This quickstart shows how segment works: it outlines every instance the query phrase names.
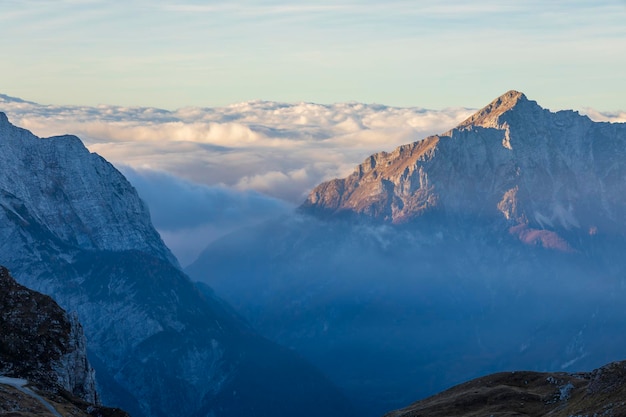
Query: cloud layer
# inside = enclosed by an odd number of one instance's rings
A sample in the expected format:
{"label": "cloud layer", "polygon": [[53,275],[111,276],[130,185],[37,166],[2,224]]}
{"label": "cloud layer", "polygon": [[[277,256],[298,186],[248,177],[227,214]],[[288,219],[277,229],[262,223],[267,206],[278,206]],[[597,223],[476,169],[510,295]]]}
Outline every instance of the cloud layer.
{"label": "cloud layer", "polygon": [[[251,101],[218,108],[184,108],[173,111],[154,108],[109,106],[92,107],[43,105],[0,95],[0,111],[6,112],[12,123],[30,130],[42,137],[70,133],[79,136],[91,151],[96,152],[114,164],[126,175],[149,205],[155,225],[182,263],[186,264],[210,240],[237,227],[278,215],[301,203],[312,188],[324,180],[347,175],[370,154],[449,130],[474,112],[470,108],[452,108],[434,110],[391,107],[377,104],[343,103],[324,105],[309,103],[283,103],[264,101]],[[583,113],[598,121],[626,121],[624,112],[602,113],[586,108]]]}
{"label": "cloud layer", "polygon": [[326,105],[307,103],[290,104],[261,101],[246,102],[220,108],[185,108],[174,111],[151,108],[133,108],[113,106],[86,107],[72,106],[45,106],[0,96],[0,108],[7,113],[13,122],[43,137],[67,133],[78,135],[91,150],[103,156],[116,165],[124,165],[137,169],[163,171],[196,183],[212,186],[219,185],[239,190],[254,190],[298,205],[309,190],[323,180],[344,175],[371,153],[396,147],[451,128],[471,114],[472,110],[461,108],[430,110],[418,108],[401,108],[353,103]]}

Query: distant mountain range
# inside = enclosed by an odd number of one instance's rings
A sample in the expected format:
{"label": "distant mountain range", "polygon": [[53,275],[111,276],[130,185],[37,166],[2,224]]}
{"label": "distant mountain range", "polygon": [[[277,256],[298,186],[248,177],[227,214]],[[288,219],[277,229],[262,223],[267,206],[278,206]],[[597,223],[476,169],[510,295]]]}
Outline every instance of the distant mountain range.
{"label": "distant mountain range", "polygon": [[316,369],[292,351],[281,347],[260,336],[224,302],[210,291],[200,291],[181,270],[176,260],[151,224],[148,210],[128,181],[104,159],[88,151],[76,136],[63,136],[41,139],[9,122],[5,114],[0,113],[0,262],[8,267],[18,282],[53,297],[67,311],[76,312],[85,329],[88,357],[96,372],[96,384],[103,404],[124,408],[133,416],[272,416],[276,415],[341,416],[352,414],[350,406],[339,391]]}
{"label": "distant mountain range", "polygon": [[595,122],[572,111],[549,112],[517,91],[509,91],[450,131],[370,156],[346,178],[327,181],[314,189],[296,214],[231,234],[210,245],[195,263],[186,269],[192,278],[207,283],[266,336],[301,353],[328,374],[361,408],[363,415],[379,415],[463,381],[492,372],[517,369],[548,370],[590,369],[623,358],[625,312],[620,305],[626,290],[626,163],[626,124]]}

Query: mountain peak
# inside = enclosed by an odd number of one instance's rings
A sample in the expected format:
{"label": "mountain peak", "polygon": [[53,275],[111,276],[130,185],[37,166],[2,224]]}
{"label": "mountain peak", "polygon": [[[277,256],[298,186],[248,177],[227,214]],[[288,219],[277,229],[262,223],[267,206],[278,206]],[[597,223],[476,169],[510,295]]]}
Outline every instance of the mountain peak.
{"label": "mountain peak", "polygon": [[515,90],[510,90],[494,100],[486,106],[464,121],[459,126],[460,128],[470,126],[496,127],[497,123],[499,116],[512,109],[522,102],[528,102],[528,100],[524,94]]}

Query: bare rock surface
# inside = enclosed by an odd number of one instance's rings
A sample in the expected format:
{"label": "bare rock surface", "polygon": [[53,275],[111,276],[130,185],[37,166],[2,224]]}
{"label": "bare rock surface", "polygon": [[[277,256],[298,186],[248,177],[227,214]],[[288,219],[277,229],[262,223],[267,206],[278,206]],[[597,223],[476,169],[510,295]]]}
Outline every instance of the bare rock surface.
{"label": "bare rock surface", "polygon": [[98,403],[93,370],[87,359],[85,339],[82,328],[75,317],[69,315],[63,310],[49,297],[26,288],[15,282],[6,268],[0,267],[0,363],[0,375],[27,379],[35,382],[40,388],[52,391],[63,389],[91,403]]}

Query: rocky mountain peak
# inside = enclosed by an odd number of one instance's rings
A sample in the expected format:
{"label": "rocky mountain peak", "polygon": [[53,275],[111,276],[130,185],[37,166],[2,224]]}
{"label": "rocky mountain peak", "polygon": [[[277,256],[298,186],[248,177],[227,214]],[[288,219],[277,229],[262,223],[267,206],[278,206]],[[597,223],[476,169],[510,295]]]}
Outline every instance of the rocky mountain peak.
{"label": "rocky mountain peak", "polygon": [[461,123],[458,127],[460,128],[470,126],[495,127],[499,125],[498,120],[501,115],[511,110],[521,103],[526,103],[529,101],[523,93],[514,90],[510,90],[492,101],[492,102]]}

